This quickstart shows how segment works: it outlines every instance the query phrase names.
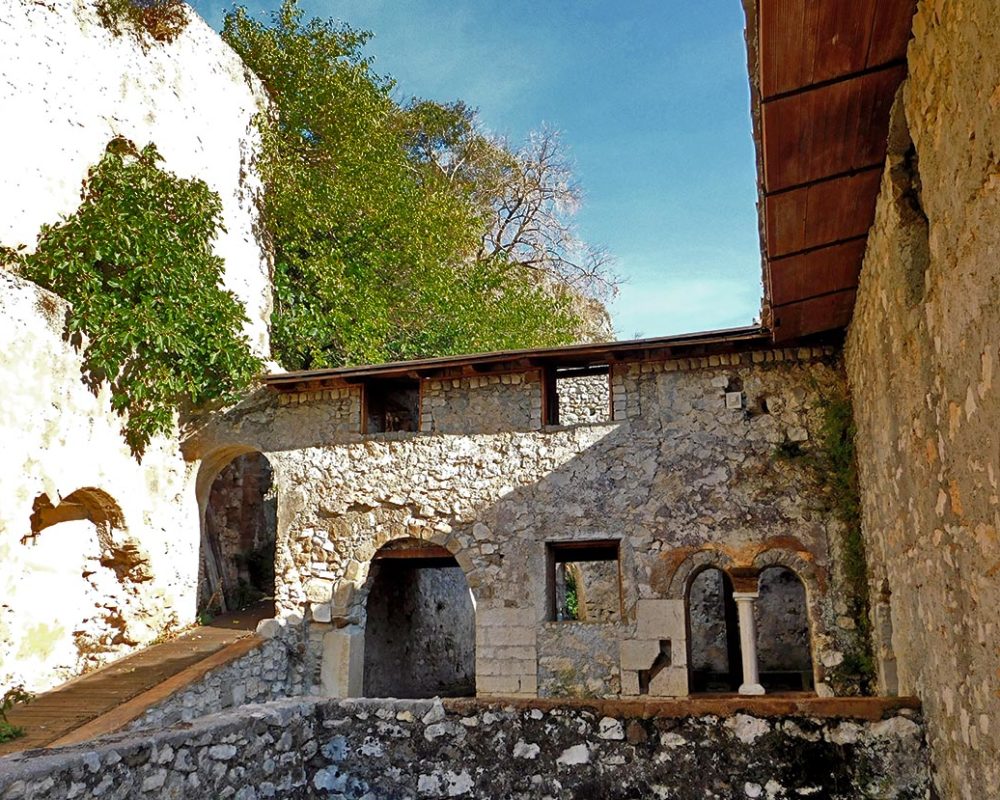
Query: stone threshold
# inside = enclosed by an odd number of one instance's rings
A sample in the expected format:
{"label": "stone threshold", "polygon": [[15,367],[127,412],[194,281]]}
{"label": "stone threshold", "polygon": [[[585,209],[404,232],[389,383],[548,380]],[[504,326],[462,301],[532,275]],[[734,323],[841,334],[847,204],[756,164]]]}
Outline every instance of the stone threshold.
{"label": "stone threshold", "polygon": [[759,717],[801,716],[819,718],[879,721],[892,716],[902,710],[921,711],[921,704],[917,697],[821,697],[808,693],[785,693],[761,696],[743,696],[735,694],[697,695],[681,698],[644,699],[532,698],[521,696],[482,696],[474,698],[448,698],[441,700],[446,709],[455,713],[470,714],[491,706],[499,706],[549,711],[557,708],[588,709],[607,717],[650,718],[679,718],[710,715],[727,717],[742,713]]}

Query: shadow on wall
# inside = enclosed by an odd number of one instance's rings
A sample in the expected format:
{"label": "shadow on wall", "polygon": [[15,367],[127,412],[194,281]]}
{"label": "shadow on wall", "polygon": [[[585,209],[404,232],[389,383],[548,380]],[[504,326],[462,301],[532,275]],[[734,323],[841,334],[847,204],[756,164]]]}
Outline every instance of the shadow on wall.
{"label": "shadow on wall", "polygon": [[395,541],[379,550],[369,573],[370,588],[367,601],[367,619],[364,643],[364,695],[371,697],[417,698],[471,696],[475,695],[475,606],[464,573],[452,556],[440,548],[423,546],[419,540],[404,539]]}

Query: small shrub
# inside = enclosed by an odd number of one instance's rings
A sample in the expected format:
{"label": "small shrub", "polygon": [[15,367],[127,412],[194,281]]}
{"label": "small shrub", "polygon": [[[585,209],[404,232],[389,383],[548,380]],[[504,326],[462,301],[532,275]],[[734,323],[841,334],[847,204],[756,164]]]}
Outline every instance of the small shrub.
{"label": "small shrub", "polygon": [[177,38],[188,24],[188,14],[183,0],[100,0],[97,9],[102,24],[118,36],[129,30],[141,39],[147,35],[157,42],[170,42]]}
{"label": "small shrub", "polygon": [[9,722],[7,714],[16,703],[29,703],[35,696],[24,689],[23,685],[16,685],[7,690],[0,699],[0,743],[10,741],[24,735],[24,729]]}

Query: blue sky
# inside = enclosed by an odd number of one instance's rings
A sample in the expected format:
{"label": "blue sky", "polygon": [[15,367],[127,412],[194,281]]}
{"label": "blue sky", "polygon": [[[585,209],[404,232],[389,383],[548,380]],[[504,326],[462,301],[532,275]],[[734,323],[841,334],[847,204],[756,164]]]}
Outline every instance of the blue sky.
{"label": "blue sky", "polygon": [[[301,0],[307,15],[336,18],[376,34],[368,49],[379,72],[394,77],[400,98],[419,96],[445,101],[460,98],[478,109],[485,126],[516,141],[545,122],[561,131],[586,195],[577,219],[582,239],[608,246],[627,282],[611,306],[617,333],[623,338],[674,334],[751,323],[759,311],[761,292],[754,161],[743,33],[744,19],[740,0],[449,0]],[[230,1],[192,0],[192,5],[217,29]],[[253,15],[275,9],[281,0],[249,0],[245,4]]]}

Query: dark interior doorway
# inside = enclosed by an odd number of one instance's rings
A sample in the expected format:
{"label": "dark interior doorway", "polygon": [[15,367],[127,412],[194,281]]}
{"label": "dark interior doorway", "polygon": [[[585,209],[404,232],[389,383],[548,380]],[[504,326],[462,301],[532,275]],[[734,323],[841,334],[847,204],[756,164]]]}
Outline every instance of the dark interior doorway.
{"label": "dark interior doorway", "polygon": [[445,549],[397,542],[376,554],[371,569],[372,586],[367,601],[364,668],[364,695],[374,697],[421,698],[437,696],[471,696],[475,694],[475,607],[464,573],[452,556]]}
{"label": "dark interior doorway", "polygon": [[249,453],[237,457],[221,471],[212,484],[205,514],[205,530],[202,539],[198,602],[199,616],[204,620],[219,614],[254,608],[262,618],[273,616],[274,577],[277,519],[272,467],[262,453]]}
{"label": "dark interior doorway", "polygon": [[810,631],[807,612],[805,587],[795,573],[786,567],[776,566],[763,570],[759,577],[759,597],[755,605],[758,659],[761,683],[767,692],[812,690],[813,681]]}
{"label": "dark interior doorway", "polygon": [[736,692],[742,681],[742,663],[736,603],[733,598],[733,586],[730,577],[718,568],[707,568],[697,574],[689,586],[687,600],[689,643],[689,691],[693,693],[720,692]]}

